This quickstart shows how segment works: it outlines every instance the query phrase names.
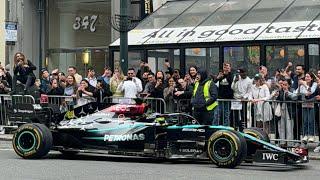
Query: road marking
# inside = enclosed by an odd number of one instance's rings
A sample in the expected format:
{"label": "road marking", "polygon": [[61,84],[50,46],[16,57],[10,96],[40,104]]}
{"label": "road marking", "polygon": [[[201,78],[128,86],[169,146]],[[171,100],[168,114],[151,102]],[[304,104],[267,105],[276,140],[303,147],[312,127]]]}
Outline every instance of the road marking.
{"label": "road marking", "polygon": [[0,151],[13,151],[13,149],[0,149]]}

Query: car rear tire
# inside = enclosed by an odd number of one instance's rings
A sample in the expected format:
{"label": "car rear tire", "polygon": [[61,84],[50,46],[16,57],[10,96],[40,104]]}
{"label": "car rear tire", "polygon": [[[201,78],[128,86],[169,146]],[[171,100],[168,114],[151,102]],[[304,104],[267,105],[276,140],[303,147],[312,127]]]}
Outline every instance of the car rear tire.
{"label": "car rear tire", "polygon": [[208,141],[208,154],[209,158],[213,163],[219,167],[229,168],[233,168],[240,164],[243,161],[247,154],[247,147],[245,138],[239,133],[237,131],[225,130],[220,130],[212,134]]}
{"label": "car rear tire", "polygon": [[256,138],[264,141],[270,143],[270,139],[267,133],[260,128],[254,127],[250,128],[248,128],[243,130],[244,133],[247,134],[248,134]]}
{"label": "car rear tire", "polygon": [[42,124],[35,123],[33,124],[25,124],[19,127],[13,137],[13,142],[12,140],[14,151],[21,157],[27,159],[34,159],[41,158],[46,155],[47,155],[51,148],[53,139],[50,131],[46,126]]}

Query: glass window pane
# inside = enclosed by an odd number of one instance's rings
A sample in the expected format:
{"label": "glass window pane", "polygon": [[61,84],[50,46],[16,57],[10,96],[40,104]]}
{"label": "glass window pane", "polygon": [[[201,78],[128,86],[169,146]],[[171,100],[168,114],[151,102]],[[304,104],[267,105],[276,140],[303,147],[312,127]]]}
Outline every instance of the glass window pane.
{"label": "glass window pane", "polygon": [[299,64],[303,65],[305,60],[304,55],[304,46],[302,45],[290,45],[286,46],[267,46],[266,49],[266,64],[269,70],[269,74],[271,75],[275,74],[276,70],[279,69],[284,68],[287,66],[288,62],[292,62],[292,63],[294,67]]}
{"label": "glass window pane", "polygon": [[218,8],[226,2],[226,0],[203,0],[199,1],[193,5],[186,11],[178,17],[174,21],[170,23],[167,27],[175,27],[173,28],[182,27],[194,27],[200,23],[208,16],[212,13]]}
{"label": "glass window pane", "polygon": [[199,68],[206,69],[206,48],[187,48],[189,49],[185,49],[185,62],[186,66],[185,73],[187,73],[189,68],[189,67],[193,66],[197,66]]}
{"label": "glass window pane", "polygon": [[[180,52],[179,50],[169,49],[159,49],[155,50],[149,50],[148,53],[148,63],[152,71],[152,72],[161,71],[165,72],[168,70],[166,66],[164,64],[166,59],[169,60],[170,65],[175,68],[178,69],[180,69]],[[175,64],[178,63],[177,65]]]}
{"label": "glass window pane", "polygon": [[203,26],[211,26],[226,25],[230,25],[237,21],[240,17],[250,9],[257,1],[258,0],[241,0],[243,1],[235,0],[231,0],[227,2],[218,10],[218,11],[213,14],[205,21],[200,25]]}
{"label": "glass window pane", "polygon": [[186,66],[185,73],[187,73],[189,69],[189,67],[193,66],[197,66],[197,67],[202,69],[206,69],[209,74],[217,74],[219,71],[219,48],[190,48],[185,50],[186,54],[185,53],[186,61]]}
{"label": "glass window pane", "polygon": [[209,64],[208,68],[209,66],[208,72],[213,75],[218,74],[219,70],[219,48],[209,48]]}
{"label": "glass window pane", "polygon": [[264,23],[271,23],[284,9],[288,7],[293,0],[262,0],[252,9],[251,9],[249,13],[242,17],[240,21],[236,24],[245,24]]}
{"label": "glass window pane", "polygon": [[305,21],[310,21],[314,19],[320,12],[320,1],[318,0],[296,0],[293,5],[288,8],[276,21],[277,22],[286,22]]}
{"label": "glass window pane", "polygon": [[148,17],[139,24],[136,28],[137,29],[158,29],[162,28],[170,22],[180,14],[187,8],[195,2],[193,1],[177,1],[173,2],[168,2],[159,9],[152,14],[152,15]]}
{"label": "glass window pane", "polygon": [[224,47],[224,62],[225,62],[231,63],[231,65],[233,69],[237,69],[241,67],[246,68],[250,77],[252,77],[258,72],[258,68],[260,64],[260,47],[258,46],[249,46],[247,47]]}
{"label": "glass window pane", "polygon": [[317,44],[309,44],[308,47],[309,62],[309,66],[311,67],[310,71],[315,72],[317,72],[317,70],[320,70],[320,66],[319,62],[320,64],[319,51],[319,45]]}

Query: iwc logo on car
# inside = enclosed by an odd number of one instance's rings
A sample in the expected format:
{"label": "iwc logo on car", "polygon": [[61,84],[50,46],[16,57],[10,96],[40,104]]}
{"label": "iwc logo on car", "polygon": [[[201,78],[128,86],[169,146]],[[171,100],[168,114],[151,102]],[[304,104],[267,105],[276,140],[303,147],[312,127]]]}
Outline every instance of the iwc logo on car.
{"label": "iwc logo on car", "polygon": [[143,134],[127,134],[123,135],[105,135],[104,137],[104,141],[112,142],[117,141],[140,141],[145,140],[145,135]]}

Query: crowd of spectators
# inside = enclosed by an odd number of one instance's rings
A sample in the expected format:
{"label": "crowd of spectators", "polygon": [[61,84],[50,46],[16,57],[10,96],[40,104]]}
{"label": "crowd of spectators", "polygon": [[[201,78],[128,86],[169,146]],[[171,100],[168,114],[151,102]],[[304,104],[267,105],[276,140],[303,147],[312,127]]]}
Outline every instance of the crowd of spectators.
{"label": "crowd of spectators", "polygon": [[[206,124],[215,124],[231,125],[240,129],[244,126],[251,126],[264,127],[267,131],[271,121],[276,122],[277,131],[281,139],[299,139],[303,134],[303,140],[312,142],[318,131],[319,123],[319,105],[313,101],[320,101],[320,69],[316,72],[305,72],[304,64],[293,67],[291,61],[282,69],[277,69],[271,76],[266,66],[260,66],[256,74],[252,77],[248,77],[246,68],[233,68],[231,63],[224,63],[223,68],[217,75],[211,74],[194,66],[188,67],[187,73],[183,75],[179,69],[173,69],[168,61],[164,63],[165,71],[152,72],[147,63],[141,61],[139,69],[129,68],[125,76],[119,66],[112,69],[105,66],[103,74],[98,77],[93,67],[88,67],[85,78],[78,74],[76,66],[69,66],[66,74],[57,68],[51,71],[42,68],[40,78],[36,79],[33,73],[35,67],[32,62],[26,59],[22,53],[17,53],[14,58],[13,78],[5,67],[0,66],[0,94],[14,93],[17,80],[28,88],[34,84],[41,94],[74,96],[78,99],[78,105],[84,104],[94,100],[100,102],[104,97],[115,96],[129,98],[144,97],[161,98],[165,100],[167,110],[174,112],[180,111],[198,113],[199,122]],[[210,105],[215,108],[210,110],[210,122],[201,120],[203,112],[209,112]],[[209,95],[205,95],[206,84],[209,80]],[[264,103],[269,100],[277,100],[278,103]],[[287,103],[287,101],[297,102],[298,99],[305,103]],[[216,107],[213,103],[219,99],[219,103]],[[198,86],[202,86],[201,90],[197,90]]]}

